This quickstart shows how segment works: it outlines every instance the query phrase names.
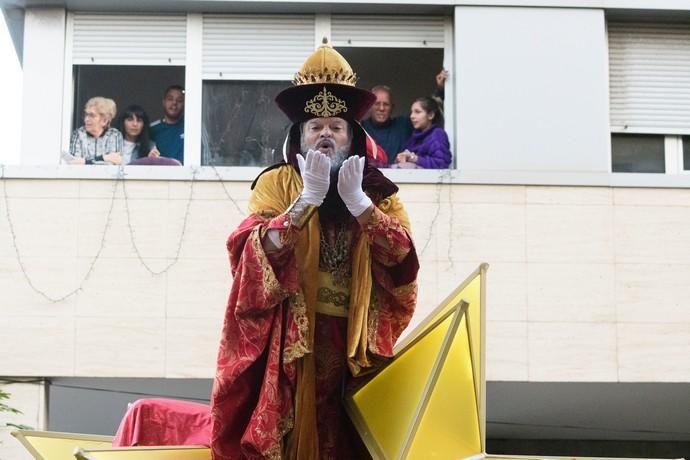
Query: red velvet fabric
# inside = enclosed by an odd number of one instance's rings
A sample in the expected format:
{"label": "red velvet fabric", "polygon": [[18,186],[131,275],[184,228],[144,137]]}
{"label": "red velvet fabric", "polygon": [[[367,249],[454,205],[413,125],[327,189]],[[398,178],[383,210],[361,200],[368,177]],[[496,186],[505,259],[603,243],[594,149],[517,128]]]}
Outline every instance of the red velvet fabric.
{"label": "red velvet fabric", "polygon": [[209,446],[211,437],[211,414],[209,405],[186,401],[158,398],[148,398],[138,400],[130,405],[121,422],[114,439],[113,446],[149,446],[172,445],[202,445]]}

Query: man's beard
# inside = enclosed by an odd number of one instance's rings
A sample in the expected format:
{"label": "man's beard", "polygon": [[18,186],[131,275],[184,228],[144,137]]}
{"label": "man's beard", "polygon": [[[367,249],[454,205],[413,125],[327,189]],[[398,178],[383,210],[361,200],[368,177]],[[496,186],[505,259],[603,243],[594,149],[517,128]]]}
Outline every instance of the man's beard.
{"label": "man's beard", "polygon": [[318,147],[325,143],[329,145],[332,151],[334,152],[332,157],[330,157],[331,163],[331,173],[336,172],[336,175],[345,159],[350,155],[351,142],[343,146],[337,146],[334,140],[330,138],[319,139],[315,145],[309,146],[302,140],[301,143],[301,152],[304,157],[308,150],[318,150]]}
{"label": "man's beard", "polygon": [[[334,140],[326,138],[319,141],[317,145],[325,141],[330,141],[334,152],[331,158],[330,179],[329,189],[323,202],[318,209],[319,218],[322,223],[342,224],[349,220],[350,214],[340,196],[337,189],[338,176],[340,168],[345,159],[350,156],[350,144],[343,146],[336,146]],[[301,142],[302,155],[306,155],[308,149],[317,150],[316,146],[308,146]]]}

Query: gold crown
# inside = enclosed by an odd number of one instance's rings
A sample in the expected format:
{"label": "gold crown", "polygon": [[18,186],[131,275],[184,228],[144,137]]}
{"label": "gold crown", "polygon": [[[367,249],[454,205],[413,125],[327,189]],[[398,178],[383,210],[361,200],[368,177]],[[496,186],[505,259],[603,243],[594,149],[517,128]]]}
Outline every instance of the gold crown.
{"label": "gold crown", "polygon": [[357,78],[351,67],[344,57],[331,47],[324,36],[322,45],[310,56],[309,56],[300,69],[295,75],[293,82],[295,85],[299,85],[319,83],[331,83],[355,86]]}

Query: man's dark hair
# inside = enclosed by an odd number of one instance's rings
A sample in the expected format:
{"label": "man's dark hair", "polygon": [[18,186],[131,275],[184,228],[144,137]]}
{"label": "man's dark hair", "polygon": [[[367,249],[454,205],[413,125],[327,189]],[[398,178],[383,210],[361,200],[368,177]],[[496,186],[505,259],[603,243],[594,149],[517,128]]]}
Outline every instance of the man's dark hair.
{"label": "man's dark hair", "polygon": [[165,89],[163,97],[165,98],[168,94],[169,92],[174,90],[179,91],[184,94],[185,92],[184,87],[180,85],[174,84],[176,85],[171,85],[169,86]]}

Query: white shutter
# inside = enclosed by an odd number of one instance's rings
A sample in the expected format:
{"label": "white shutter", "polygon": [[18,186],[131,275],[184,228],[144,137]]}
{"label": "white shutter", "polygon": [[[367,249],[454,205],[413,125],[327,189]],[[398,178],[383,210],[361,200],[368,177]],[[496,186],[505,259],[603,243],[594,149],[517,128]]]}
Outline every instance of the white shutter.
{"label": "white shutter", "polygon": [[116,14],[104,14],[74,13],[73,18],[73,36],[73,64],[121,65],[184,65],[186,53],[186,15]]}
{"label": "white shutter", "polygon": [[203,79],[268,80],[292,80],[295,73],[314,50],[315,16],[261,15],[203,15]]}
{"label": "white shutter", "polygon": [[612,132],[672,134],[690,134],[690,24],[664,23],[608,22],[608,29],[610,72],[610,120]]}
{"label": "white shutter", "polygon": [[353,15],[333,15],[331,22],[331,34],[333,46],[374,47],[425,48],[445,48],[444,17],[414,16],[375,16]]}

